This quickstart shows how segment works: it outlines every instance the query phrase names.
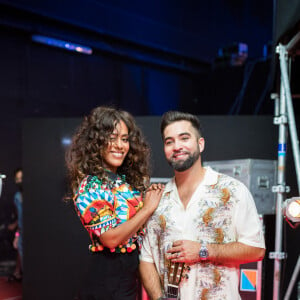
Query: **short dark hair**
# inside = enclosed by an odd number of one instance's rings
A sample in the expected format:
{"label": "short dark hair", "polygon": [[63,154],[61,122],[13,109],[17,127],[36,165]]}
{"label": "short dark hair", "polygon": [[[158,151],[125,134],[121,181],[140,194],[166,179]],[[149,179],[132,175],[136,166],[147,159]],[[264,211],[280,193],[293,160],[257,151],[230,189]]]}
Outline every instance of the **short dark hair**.
{"label": "short dark hair", "polygon": [[164,113],[161,120],[161,125],[160,130],[161,128],[161,135],[163,139],[163,134],[166,127],[171,124],[178,121],[186,121],[190,122],[193,127],[198,133],[200,138],[201,136],[202,138],[202,133],[200,121],[199,120],[195,115],[188,113],[177,111],[169,111],[165,113]]}

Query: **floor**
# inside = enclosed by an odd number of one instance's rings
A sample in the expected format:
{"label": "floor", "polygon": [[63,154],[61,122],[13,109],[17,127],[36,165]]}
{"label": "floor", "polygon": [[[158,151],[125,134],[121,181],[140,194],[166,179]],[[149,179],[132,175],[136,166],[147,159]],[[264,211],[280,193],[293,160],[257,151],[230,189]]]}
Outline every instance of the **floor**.
{"label": "floor", "polygon": [[22,298],[22,284],[21,282],[13,281],[8,281],[8,277],[4,276],[1,276],[0,279],[0,300],[21,300]]}
{"label": "floor", "polygon": [[15,261],[11,260],[7,260],[3,261],[0,261],[0,300],[22,300],[22,282],[18,281],[9,281],[8,278],[9,274],[12,274],[14,270],[15,266]]}

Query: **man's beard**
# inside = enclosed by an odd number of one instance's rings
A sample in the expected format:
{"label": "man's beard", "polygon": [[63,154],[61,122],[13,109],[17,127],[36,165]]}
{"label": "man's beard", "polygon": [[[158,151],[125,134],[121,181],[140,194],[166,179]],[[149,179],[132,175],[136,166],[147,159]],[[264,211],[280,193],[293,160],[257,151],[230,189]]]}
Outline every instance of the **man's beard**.
{"label": "man's beard", "polygon": [[187,170],[194,165],[194,164],[198,159],[200,156],[200,152],[198,148],[194,153],[188,155],[188,157],[184,160],[173,161],[172,159],[167,160],[169,164],[175,171],[182,172]]}

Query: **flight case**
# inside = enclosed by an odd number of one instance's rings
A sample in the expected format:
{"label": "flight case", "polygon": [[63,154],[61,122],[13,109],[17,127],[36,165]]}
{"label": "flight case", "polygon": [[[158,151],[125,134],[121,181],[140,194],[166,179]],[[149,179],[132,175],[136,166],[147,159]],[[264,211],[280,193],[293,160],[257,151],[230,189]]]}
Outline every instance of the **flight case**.
{"label": "flight case", "polygon": [[275,214],[275,207],[276,195],[272,191],[272,186],[276,184],[277,164],[276,160],[248,159],[239,159],[237,160],[207,161],[202,164],[205,166],[210,166],[215,170],[221,173],[226,174],[237,179],[245,184],[250,191],[254,199],[257,209],[258,213],[263,215],[268,214]]}

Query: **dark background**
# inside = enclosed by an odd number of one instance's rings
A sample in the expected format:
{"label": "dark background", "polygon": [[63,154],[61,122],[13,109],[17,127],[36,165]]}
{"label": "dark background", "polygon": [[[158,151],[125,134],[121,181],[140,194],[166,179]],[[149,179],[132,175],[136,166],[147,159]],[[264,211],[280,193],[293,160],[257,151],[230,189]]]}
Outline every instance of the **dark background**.
{"label": "dark background", "polygon": [[[11,199],[12,181],[12,170],[22,164],[21,120],[28,117],[81,117],[97,105],[112,104],[127,110],[136,116],[160,115],[168,109],[179,109],[202,115],[273,115],[273,103],[270,99],[270,93],[278,91],[278,68],[273,47],[280,41],[287,41],[298,30],[300,17],[300,3],[296,0],[287,2],[282,0],[244,1],[228,0],[194,1],[135,1],[75,0],[52,1],[40,0],[0,0],[0,137],[2,144],[0,155],[0,172],[7,175],[5,197]],[[32,42],[32,34],[39,34],[92,47],[93,55],[89,56]],[[232,66],[228,61],[216,62],[219,48],[240,42],[248,44],[248,59],[243,66]],[[294,54],[291,66],[291,89],[294,96],[300,95],[298,57]],[[299,98],[295,98],[294,104],[296,115],[300,112]],[[265,46],[269,50],[263,54]]]}
{"label": "dark background", "polygon": [[[208,160],[249,158],[263,158],[276,159],[277,149],[277,127],[272,125],[273,103],[270,99],[270,92],[278,92],[279,74],[275,47],[279,42],[286,43],[299,30],[300,4],[298,0],[263,0],[258,2],[249,0],[175,1],[143,1],[65,0],[57,1],[35,0],[0,0],[0,173],[7,175],[0,201],[1,219],[11,214],[14,189],[13,180],[13,169],[24,165],[26,189],[32,205],[25,206],[25,229],[27,225],[27,248],[25,243],[25,264],[29,270],[25,290],[26,299],[46,299],[39,294],[45,289],[49,295],[56,289],[49,290],[67,278],[65,293],[71,293],[72,285],[78,278],[74,268],[80,269],[79,252],[84,255],[86,248],[80,242],[77,247],[78,253],[73,252],[72,238],[86,238],[72,212],[60,201],[65,188],[64,175],[63,147],[60,143],[61,135],[70,134],[81,117],[98,105],[111,104],[129,111],[138,118],[153,147],[153,175],[158,177],[170,175],[170,169],[164,164],[158,130],[158,119],[154,125],[151,116],[159,116],[166,110],[179,109],[200,115],[205,124],[207,117],[207,147],[203,158]],[[39,34],[92,47],[93,55],[85,55],[32,42],[32,34]],[[248,44],[248,58],[243,66],[234,66],[226,59],[217,59],[219,48],[229,46],[240,42]],[[297,49],[292,55],[290,75],[295,113],[298,123],[300,111],[299,59]],[[292,188],[293,196],[297,195],[292,155],[289,148],[287,182]],[[63,224],[67,214],[71,223]],[[286,274],[291,274],[291,266]],[[71,260],[65,258],[66,252]]]}

